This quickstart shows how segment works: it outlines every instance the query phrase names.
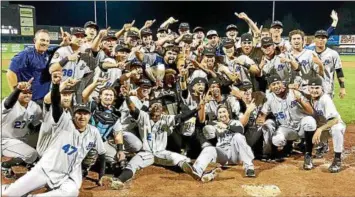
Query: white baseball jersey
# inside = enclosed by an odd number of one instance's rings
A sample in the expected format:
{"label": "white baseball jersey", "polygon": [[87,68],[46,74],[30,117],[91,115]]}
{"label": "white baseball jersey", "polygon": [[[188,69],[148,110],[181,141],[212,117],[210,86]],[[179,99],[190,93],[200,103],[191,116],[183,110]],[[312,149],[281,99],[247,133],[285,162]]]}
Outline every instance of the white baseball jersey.
{"label": "white baseball jersey", "polygon": [[2,102],[2,117],[0,121],[1,123],[1,137],[4,138],[20,139],[21,141],[31,130],[27,127],[31,122],[35,126],[41,123],[42,119],[42,111],[39,105],[32,101],[29,102],[27,108],[24,107],[17,101],[13,107],[7,110],[4,105],[6,98]]}
{"label": "white baseball jersey", "polygon": [[[66,79],[71,77],[78,80],[82,79],[84,75],[91,72],[85,61],[81,60],[77,61],[70,61],[63,66],[63,71],[62,69],[63,74],[62,81],[65,81]],[[61,61],[64,58],[70,55],[75,54],[70,46],[66,46],[58,49],[55,53],[52,59],[50,64],[57,63]]]}
{"label": "white baseball jersey", "polygon": [[96,149],[100,155],[105,153],[104,145],[99,132],[94,126],[88,125],[85,131],[80,133],[77,129],[76,131],[74,124],[73,123],[71,129],[63,130],[56,129],[52,134],[52,141],[50,145],[40,160],[37,165],[41,167],[49,180],[47,184],[52,188],[58,187],[69,177],[74,180],[74,181],[79,189],[81,186],[82,180],[81,165],[82,161],[91,149]]}
{"label": "white baseball jersey", "polygon": [[[265,102],[263,106],[262,111],[264,114],[273,113],[275,117],[278,124],[283,126],[297,130],[299,129],[299,124],[301,119],[306,116],[306,113],[305,115],[301,106],[296,100],[293,91],[289,91],[287,94],[285,99],[283,99],[277,96],[273,93],[270,94],[267,98],[267,102]],[[305,101],[307,101],[305,97],[301,95],[301,99]]]}
{"label": "white baseball jersey", "polygon": [[275,43],[276,46],[281,47],[285,47],[286,49],[286,51],[291,51],[292,46],[291,45],[289,41],[282,38],[281,37],[281,42],[279,43]]}
{"label": "white baseball jersey", "polygon": [[320,100],[312,100],[312,105],[316,113],[318,118],[317,119],[321,122],[318,122],[322,125],[326,123],[329,119],[333,118],[337,118],[341,120],[341,117],[336,108],[333,101],[328,94],[324,94],[318,99]]}
{"label": "white baseball jersey", "polygon": [[301,78],[301,81],[299,81],[301,85],[308,85],[308,81],[313,77],[315,77],[318,70],[318,65],[313,62],[313,55],[311,55],[315,52],[305,49],[303,49],[302,52],[297,55],[294,55],[297,59],[300,64],[300,69],[299,73],[298,73]]}
{"label": "white baseball jersey", "polygon": [[[154,153],[166,150],[167,142],[167,138],[169,134],[171,134],[172,130],[171,127],[175,126],[175,115],[162,115],[160,120],[154,123],[150,118],[148,113],[144,112],[145,111],[140,110],[139,116],[137,120],[139,130],[142,142],[143,142],[143,146],[142,150]],[[147,133],[151,133],[151,139],[149,142],[147,139]]]}
{"label": "white baseball jersey", "polygon": [[269,60],[266,60],[266,63],[263,68],[262,71],[264,75],[268,74],[272,75],[273,74],[278,74],[280,77],[282,81],[284,81],[289,82],[289,81],[291,77],[291,64],[289,63],[283,62],[285,63],[281,63],[281,59],[280,56],[283,57],[290,59],[290,54],[288,53],[283,53],[279,55],[275,55],[273,59]]}
{"label": "white baseball jersey", "polygon": [[51,143],[54,136],[56,136],[52,134],[58,129],[61,130],[66,130],[72,128],[71,126],[72,122],[72,117],[70,112],[68,111],[63,110],[63,112],[60,118],[57,123],[55,123],[52,114],[52,106],[50,106],[49,110],[47,110],[45,104],[43,107],[43,122],[41,126],[38,138],[36,149],[39,155],[42,156],[46,150],[47,150]]}
{"label": "white baseball jersey", "polygon": [[[183,134],[187,136],[191,136],[195,131],[196,123],[196,117],[191,117],[191,118],[184,122],[182,128],[181,126],[181,131]],[[198,104],[193,98],[190,93],[190,91],[189,90],[188,96],[185,100],[182,96],[181,94],[180,96],[182,101],[184,105],[185,105],[191,110],[197,108]]]}
{"label": "white baseball jersey", "polygon": [[[128,132],[135,128],[137,125],[136,120],[130,115],[130,111],[128,107],[126,102],[123,102],[123,103],[119,109],[120,113],[121,111],[121,116],[117,121],[113,128],[114,131],[124,131]],[[144,106],[149,107],[149,101],[145,101],[143,102],[136,97],[137,96],[130,96],[130,99],[137,109],[141,109]]]}
{"label": "white baseball jersey", "polygon": [[326,48],[322,53],[318,54],[318,55],[322,62],[324,67],[324,79],[323,83],[324,91],[327,93],[332,95],[334,91],[334,78],[335,70],[343,67],[342,66],[342,65],[340,57],[338,53],[338,52],[335,51],[329,48]]}
{"label": "white baseball jersey", "polygon": [[86,49],[93,47],[92,46],[92,42],[87,42],[83,43],[80,47],[79,50],[81,53],[85,53]]}

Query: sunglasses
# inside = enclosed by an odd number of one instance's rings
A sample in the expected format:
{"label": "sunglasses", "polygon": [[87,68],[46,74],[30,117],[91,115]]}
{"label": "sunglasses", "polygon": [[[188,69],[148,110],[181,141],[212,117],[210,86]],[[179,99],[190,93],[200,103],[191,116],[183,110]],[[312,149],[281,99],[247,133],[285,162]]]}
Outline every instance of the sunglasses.
{"label": "sunglasses", "polygon": [[250,41],[245,41],[243,42],[242,43],[242,44],[247,45],[252,45],[252,42]]}
{"label": "sunglasses", "polygon": [[30,90],[25,90],[21,91],[23,94],[32,94],[32,91]]}

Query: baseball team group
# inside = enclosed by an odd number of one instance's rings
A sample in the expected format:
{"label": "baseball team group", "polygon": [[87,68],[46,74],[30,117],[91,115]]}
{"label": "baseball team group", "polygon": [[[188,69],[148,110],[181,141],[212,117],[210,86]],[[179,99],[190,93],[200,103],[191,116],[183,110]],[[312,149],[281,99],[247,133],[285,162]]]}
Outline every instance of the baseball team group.
{"label": "baseball team group", "polygon": [[[336,95],[343,99],[346,95],[342,65],[338,52],[326,46],[329,37],[335,30],[338,20],[337,13],[333,10],[330,16],[333,21],[328,30],[318,30],[311,38],[299,29],[283,32],[283,22],[273,21],[269,28],[259,27],[244,13],[234,13],[237,20],[244,20],[249,26],[249,32],[240,35],[236,25],[228,25],[223,36],[215,30],[206,30],[202,27],[191,28],[188,22],[180,22],[176,33],[171,26],[179,21],[172,16],[158,27],[154,34],[152,30],[156,20],[147,20],[141,30],[134,26],[135,21],[125,24],[117,33],[108,27],[101,30],[95,22],[89,21],[81,28],[73,28],[67,33],[61,29],[62,43],[56,47],[49,47],[50,39],[48,31],[44,29],[38,30],[34,37],[34,47],[25,49],[12,58],[6,76],[11,93],[2,100],[1,139],[1,155],[10,159],[1,162],[3,177],[14,178],[13,166],[25,166],[28,172],[10,184],[2,184],[2,196],[78,196],[82,183],[90,170],[99,174],[96,184],[101,185],[108,180],[111,188],[116,190],[124,187],[127,181],[131,181],[136,172],[151,165],[174,166],[197,181],[206,182],[213,181],[225,166],[242,164],[245,177],[256,177],[257,173],[253,163],[255,159],[267,162],[281,162],[295,152],[304,155],[303,170],[314,169],[312,158],[322,158],[329,150],[328,139],[333,141],[334,159],[328,169],[330,173],[338,173],[342,168],[342,156],[346,126],[332,101]],[[46,193],[34,194],[30,192],[43,187],[47,188]],[[340,86],[339,93],[335,93],[334,86],[336,77]],[[210,163],[218,163],[217,167],[207,170]],[[288,33],[289,41],[280,36],[284,33]]]}

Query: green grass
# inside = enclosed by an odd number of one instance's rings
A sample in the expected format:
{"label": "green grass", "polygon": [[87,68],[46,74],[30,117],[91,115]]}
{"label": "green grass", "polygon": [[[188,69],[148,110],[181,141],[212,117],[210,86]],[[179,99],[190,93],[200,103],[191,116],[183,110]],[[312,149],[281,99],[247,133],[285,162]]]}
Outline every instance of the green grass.
{"label": "green grass", "polygon": [[341,55],[340,57],[342,61],[347,62],[351,62],[355,63],[355,56],[353,55]]}
{"label": "green grass", "polygon": [[[355,98],[355,67],[351,68],[344,68],[344,72],[346,81],[345,86],[346,84],[346,89],[347,93],[346,97],[343,99],[339,99],[339,85],[336,79],[336,83],[335,98],[334,97],[335,104],[344,122],[348,124],[355,124],[355,106],[354,102]],[[1,83],[1,100],[5,97],[10,94],[10,92],[7,83],[6,77],[6,73],[1,72],[1,78],[2,76]],[[341,56],[342,61],[352,61],[355,65],[355,56]],[[2,65],[2,70],[6,70],[6,69],[8,65]]]}

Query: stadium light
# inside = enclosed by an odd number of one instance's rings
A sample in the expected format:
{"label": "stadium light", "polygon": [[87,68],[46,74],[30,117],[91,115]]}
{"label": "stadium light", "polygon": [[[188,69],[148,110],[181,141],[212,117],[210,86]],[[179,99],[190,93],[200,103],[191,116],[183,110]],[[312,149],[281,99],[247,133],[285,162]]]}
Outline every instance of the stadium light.
{"label": "stadium light", "polygon": [[273,1],[273,5],[272,14],[272,22],[274,22],[275,14],[275,1]]}
{"label": "stadium light", "polygon": [[97,25],[97,13],[96,4],[96,0],[94,0],[94,12],[95,22]]}

